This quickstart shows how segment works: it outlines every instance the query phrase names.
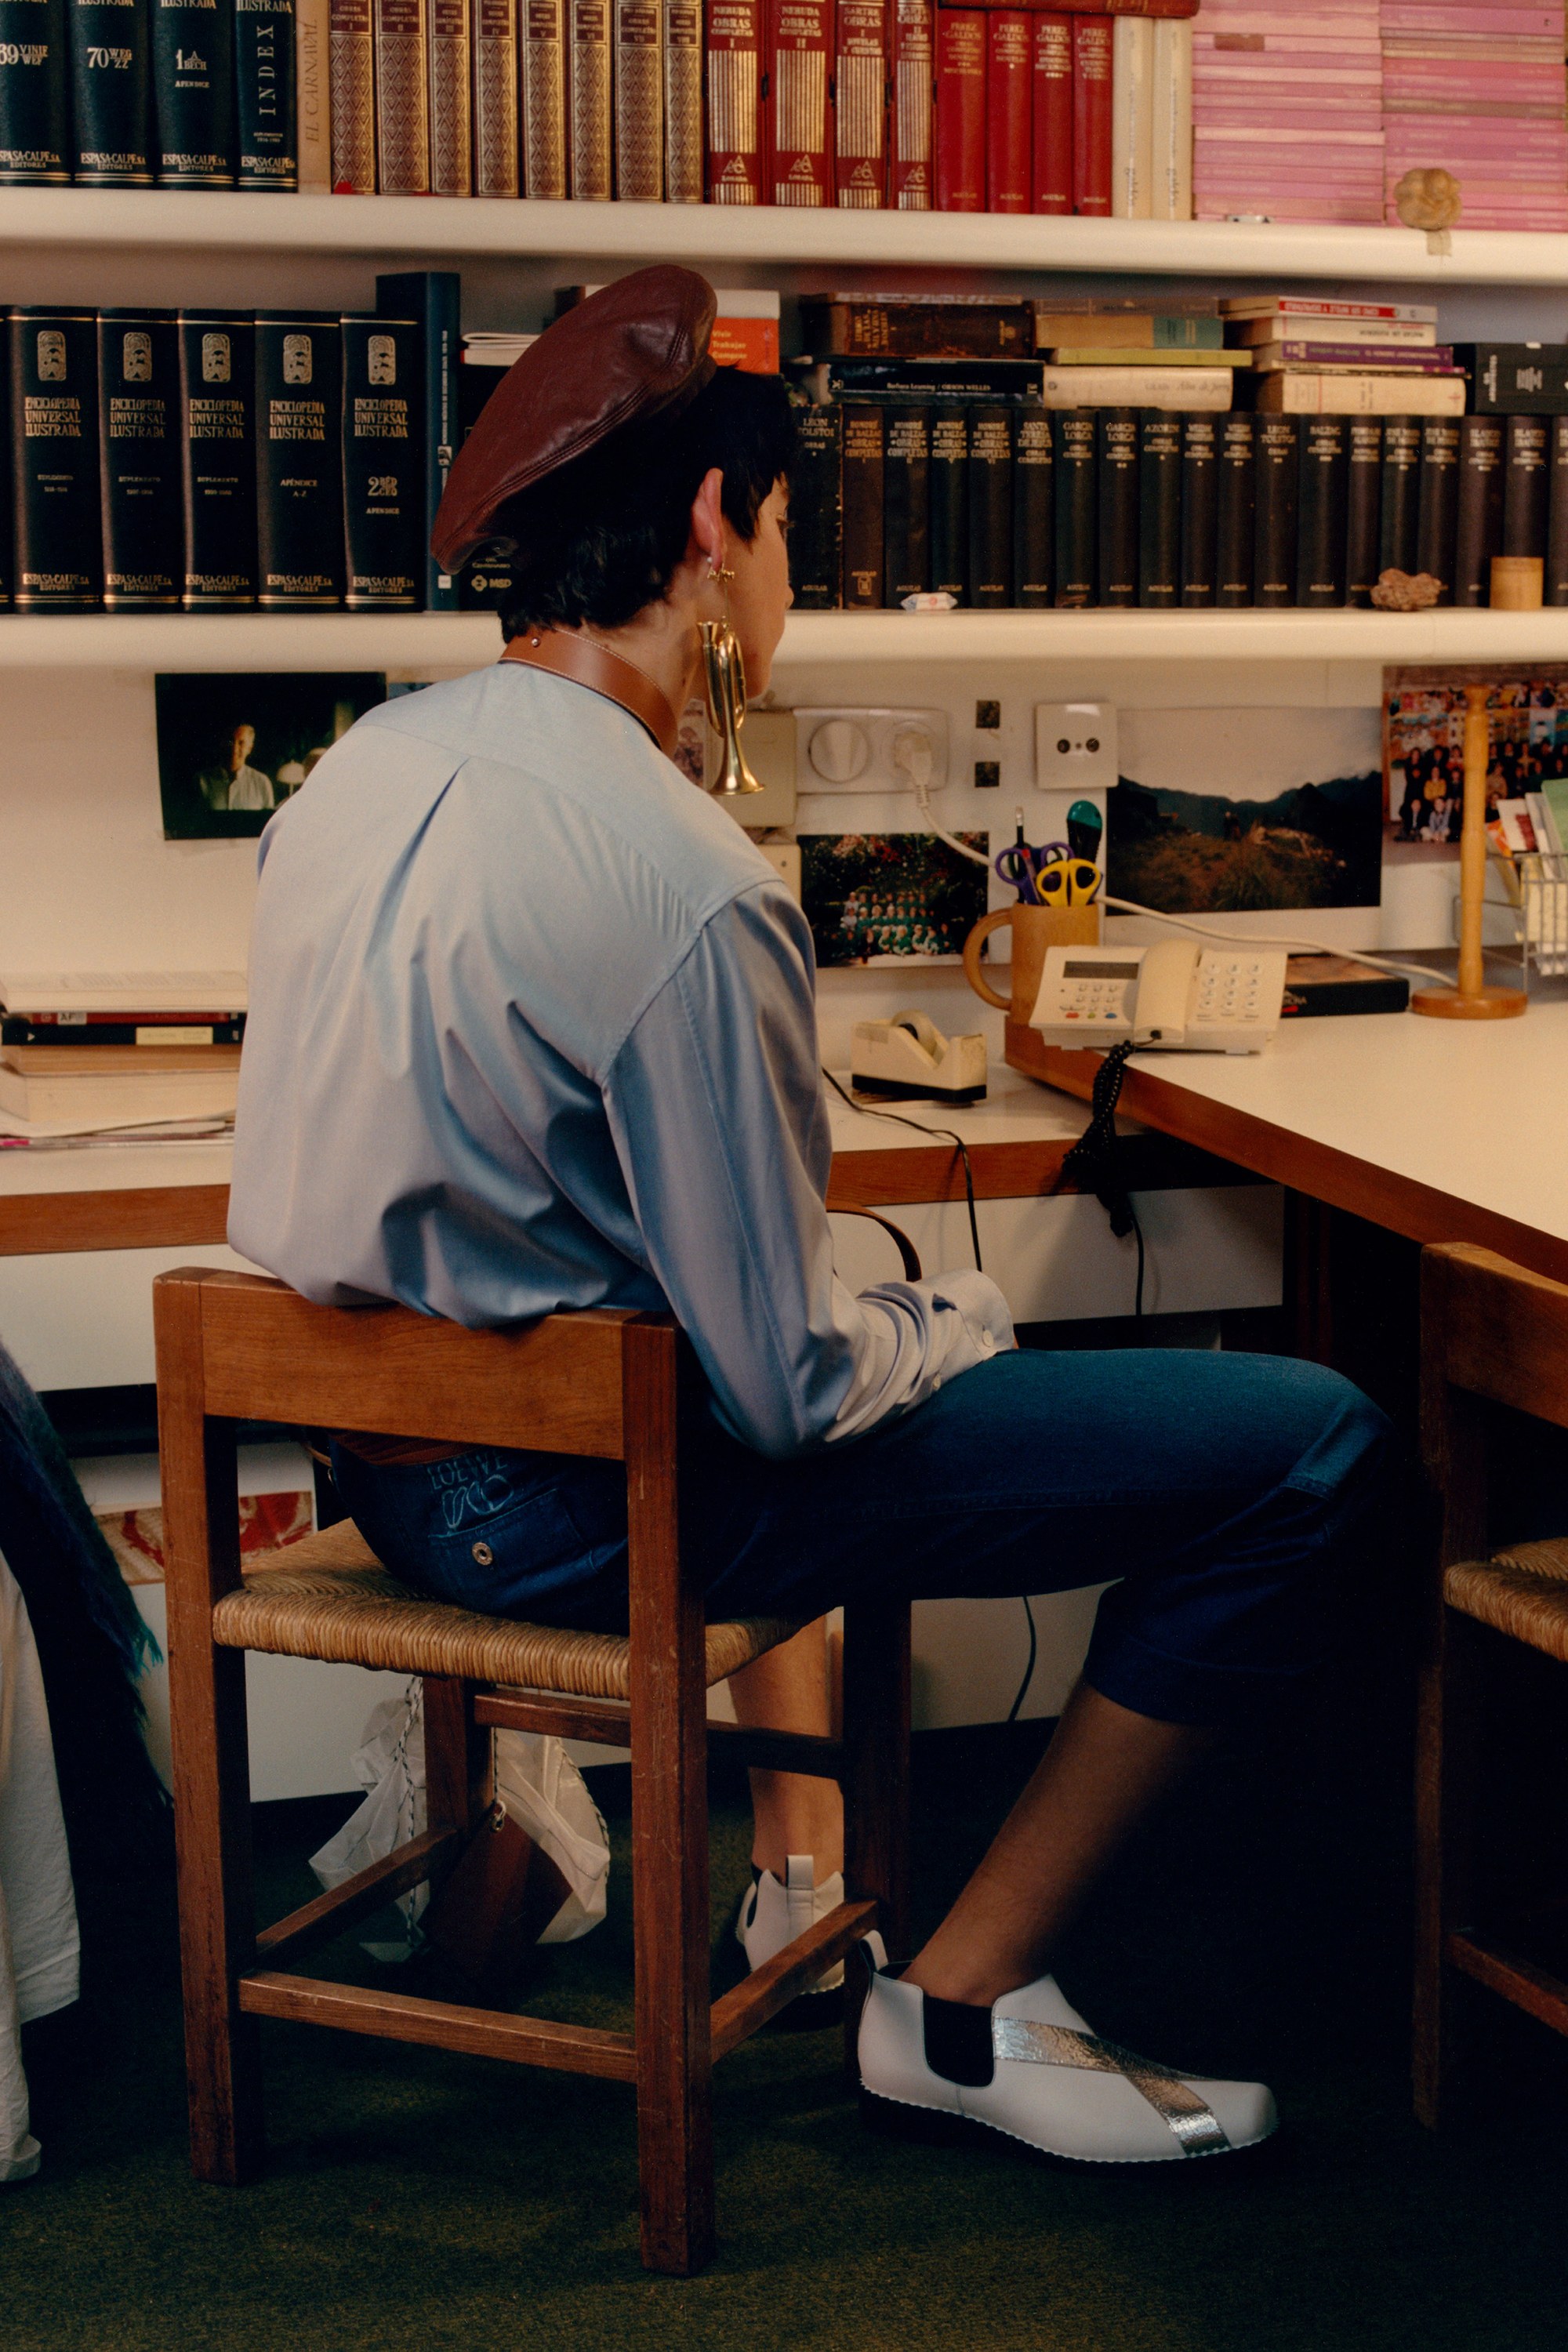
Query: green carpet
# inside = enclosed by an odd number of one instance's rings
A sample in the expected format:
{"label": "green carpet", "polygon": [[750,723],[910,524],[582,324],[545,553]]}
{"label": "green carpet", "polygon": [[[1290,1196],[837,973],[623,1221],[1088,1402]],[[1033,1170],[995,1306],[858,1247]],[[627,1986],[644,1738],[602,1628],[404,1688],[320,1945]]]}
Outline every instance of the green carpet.
{"label": "green carpet", "polygon": [[[938,2152],[868,2134],[843,2084],[835,2032],[763,2035],[724,2063],[716,2078],[721,2252],[698,2280],[651,2279],[637,2264],[632,2100],[625,2088],[279,2025],[264,2029],[271,2162],[263,2181],[237,2193],[195,2185],[186,2172],[170,1886],[165,1876],[93,1897],[90,1997],[28,2034],[44,2174],[0,2198],[0,2338],[8,2352],[622,2352],[622,2347],[998,2352],[1527,2352],[1563,2343],[1562,2223],[1568,2123],[1556,2043],[1520,2021],[1494,2020],[1486,2050],[1507,2084],[1469,2128],[1436,2141],[1411,2121],[1405,2087],[1404,1813],[1399,1727],[1373,1744],[1346,1737],[1356,1706],[1212,1766],[1130,1857],[1060,1970],[1100,2031],[1200,2071],[1265,2073],[1277,2087],[1286,2128],[1258,2155],[1144,2169],[1050,2168],[1007,2146]],[[928,1736],[918,1758],[921,1909],[934,1914],[967,1869],[1038,1748],[1038,1727]],[[627,2021],[629,1937],[623,1868],[605,1929],[542,1959],[523,2005],[597,2023]],[[261,1889],[271,1914],[309,1890],[301,1858],[345,1807],[268,1807],[261,1822]],[[742,1790],[720,1786],[714,1828],[715,1948],[726,1981],[736,1965],[728,1924],[746,1864]],[[321,1972],[386,1982],[353,1943],[331,1947]],[[625,1859],[625,1776],[595,1777]]]}

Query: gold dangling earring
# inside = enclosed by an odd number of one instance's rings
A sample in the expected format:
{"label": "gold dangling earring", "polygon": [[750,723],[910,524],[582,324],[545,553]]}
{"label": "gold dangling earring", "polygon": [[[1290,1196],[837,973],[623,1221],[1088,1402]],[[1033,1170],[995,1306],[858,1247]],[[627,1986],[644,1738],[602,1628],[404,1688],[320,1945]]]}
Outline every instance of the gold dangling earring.
{"label": "gold dangling earring", "polygon": [[[746,687],[743,658],[740,646],[727,617],[716,622],[699,622],[708,713],[721,747],[721,773],[714,789],[715,797],[761,793],[764,788],[748,768],[740,737],[745,718]],[[710,566],[709,578],[721,584],[735,576],[730,568]]]}

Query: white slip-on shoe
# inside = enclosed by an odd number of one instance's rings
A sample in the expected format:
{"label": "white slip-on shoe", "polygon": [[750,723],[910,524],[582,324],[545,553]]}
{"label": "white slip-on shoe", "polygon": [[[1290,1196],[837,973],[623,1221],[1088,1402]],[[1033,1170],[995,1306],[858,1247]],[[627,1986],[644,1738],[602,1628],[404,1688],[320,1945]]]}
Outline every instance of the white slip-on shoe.
{"label": "white slip-on shoe", "polygon": [[1060,2159],[1107,2163],[1151,2162],[1238,2150],[1268,2137],[1278,2121],[1273,2097],[1264,2084],[1184,2075],[1096,2037],[1048,1975],[1007,1994],[988,2011],[933,1999],[885,1971],[877,1937],[861,1946],[873,1972],[859,2032],[859,2065],[870,2120],[896,2121],[882,2106],[925,2111],[931,2125],[970,2124],[997,2130]]}
{"label": "white slip-on shoe", "polygon": [[[753,1971],[775,1957],[785,1946],[845,1901],[842,1872],[834,1873],[816,1885],[813,1856],[788,1855],[784,1885],[767,1870],[758,1873],[742,1902],[734,1930]],[[843,1984],[843,1962],[839,1962],[809,1989],[811,1995],[837,1990]]]}

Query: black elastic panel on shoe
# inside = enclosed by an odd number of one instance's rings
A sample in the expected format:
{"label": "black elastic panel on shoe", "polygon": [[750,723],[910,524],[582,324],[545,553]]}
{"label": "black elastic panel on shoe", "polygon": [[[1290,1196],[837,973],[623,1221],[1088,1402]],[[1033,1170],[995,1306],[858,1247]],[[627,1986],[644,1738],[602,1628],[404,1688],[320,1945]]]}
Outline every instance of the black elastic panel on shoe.
{"label": "black elastic panel on shoe", "polygon": [[989,2086],[994,2075],[991,2009],[934,1998],[928,1991],[923,1998],[924,2053],[929,2068],[954,2084],[972,2087]]}

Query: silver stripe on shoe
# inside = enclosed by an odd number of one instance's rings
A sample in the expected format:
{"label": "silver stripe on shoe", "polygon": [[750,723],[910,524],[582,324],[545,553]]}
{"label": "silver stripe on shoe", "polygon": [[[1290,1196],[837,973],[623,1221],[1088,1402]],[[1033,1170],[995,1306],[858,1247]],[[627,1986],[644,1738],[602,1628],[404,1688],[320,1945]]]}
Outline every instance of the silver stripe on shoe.
{"label": "silver stripe on shoe", "polygon": [[1021,2019],[994,2016],[991,2031],[995,2059],[1121,2074],[1163,2117],[1186,2156],[1227,2151],[1232,2145],[1214,2113],[1174,2071],[1088,2032]]}

